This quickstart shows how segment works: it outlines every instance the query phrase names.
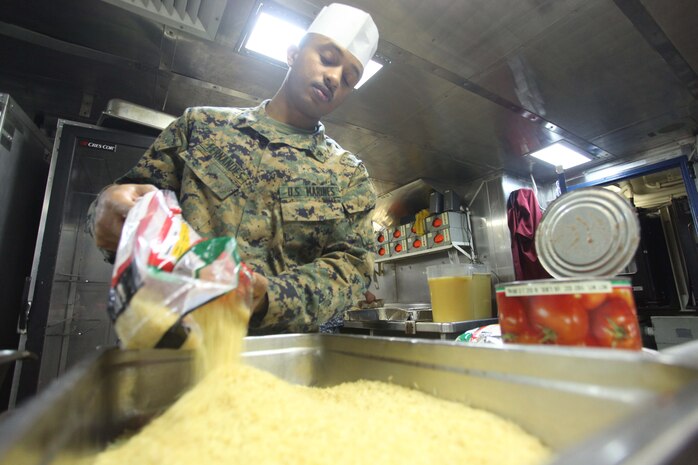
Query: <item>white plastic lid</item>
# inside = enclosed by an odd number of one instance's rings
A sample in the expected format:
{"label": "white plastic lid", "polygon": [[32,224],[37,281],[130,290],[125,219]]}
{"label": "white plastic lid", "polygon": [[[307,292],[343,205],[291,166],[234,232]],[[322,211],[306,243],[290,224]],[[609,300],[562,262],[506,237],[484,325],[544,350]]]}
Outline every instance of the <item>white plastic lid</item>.
{"label": "white plastic lid", "polygon": [[601,188],[584,188],[565,194],[552,203],[545,213],[536,233],[535,242],[538,258],[545,269],[555,278],[576,277],[608,277],[618,275],[632,260],[640,241],[640,227],[634,207],[623,197],[609,190]]}

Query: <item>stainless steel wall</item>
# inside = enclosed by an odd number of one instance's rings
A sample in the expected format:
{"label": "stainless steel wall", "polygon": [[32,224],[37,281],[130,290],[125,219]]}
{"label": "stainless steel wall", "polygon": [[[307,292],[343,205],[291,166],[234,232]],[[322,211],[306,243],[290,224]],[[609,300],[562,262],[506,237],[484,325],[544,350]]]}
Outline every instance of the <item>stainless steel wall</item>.
{"label": "stainless steel wall", "polygon": [[426,274],[426,266],[445,263],[450,263],[447,251],[432,255],[424,255],[402,259],[394,262],[384,263],[378,268],[379,273],[369,289],[373,294],[387,302],[412,303],[430,303],[430,297]]}
{"label": "stainless steel wall", "polygon": [[[507,200],[512,191],[523,188],[534,188],[533,182],[505,174],[483,181],[469,205],[473,230],[474,244],[478,259],[487,265],[494,274],[494,279],[503,282],[513,281],[515,277],[511,252],[511,242],[507,219]],[[539,203],[543,209],[559,195],[557,186],[554,182],[536,186]]]}

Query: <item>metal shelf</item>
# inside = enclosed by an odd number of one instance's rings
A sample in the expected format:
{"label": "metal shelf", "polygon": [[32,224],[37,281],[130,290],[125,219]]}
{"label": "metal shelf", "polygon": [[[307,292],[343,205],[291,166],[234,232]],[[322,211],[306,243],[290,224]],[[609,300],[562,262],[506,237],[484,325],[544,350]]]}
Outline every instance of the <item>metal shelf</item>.
{"label": "metal shelf", "polygon": [[[433,248],[420,250],[415,252],[408,252],[395,256],[375,258],[375,263],[380,263],[396,261],[410,258],[422,255],[426,255],[444,251],[454,250],[457,251],[459,247],[471,248],[471,244],[467,242],[454,242],[446,245]],[[469,258],[473,258],[467,254],[473,252],[470,250],[465,254]]]}

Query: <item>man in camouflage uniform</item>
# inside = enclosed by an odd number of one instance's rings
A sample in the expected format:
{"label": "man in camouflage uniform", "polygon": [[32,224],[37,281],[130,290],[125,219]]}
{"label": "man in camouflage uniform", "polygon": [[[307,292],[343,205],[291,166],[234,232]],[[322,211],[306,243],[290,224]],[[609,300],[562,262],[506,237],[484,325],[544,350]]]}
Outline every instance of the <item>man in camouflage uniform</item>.
{"label": "man in camouflage uniform", "polygon": [[[363,163],[327,136],[319,119],[341,104],[359,80],[365,65],[376,49],[378,33],[369,15],[355,8],[334,4],[322,11],[299,46],[288,48],[289,73],[276,95],[256,108],[191,108],[162,132],[135,167],[104,191],[93,204],[90,224],[98,246],[108,252],[116,249],[125,216],[138,198],[154,188],[174,190],[178,195],[184,217],[203,237],[235,236],[241,257],[254,272],[254,311],[250,324],[251,334],[315,331],[360,299],[368,284],[373,266],[371,254],[371,215],[376,196]],[[356,38],[336,37],[335,30],[343,28],[347,20],[354,22],[364,44],[356,45]]]}

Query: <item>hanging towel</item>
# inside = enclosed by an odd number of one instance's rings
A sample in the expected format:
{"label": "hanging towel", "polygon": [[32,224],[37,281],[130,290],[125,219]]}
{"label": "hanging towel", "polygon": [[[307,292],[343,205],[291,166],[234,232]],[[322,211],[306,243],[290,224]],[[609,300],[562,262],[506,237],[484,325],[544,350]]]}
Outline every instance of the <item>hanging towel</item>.
{"label": "hanging towel", "polygon": [[512,253],[516,280],[546,279],[551,277],[545,270],[538,259],[535,247],[535,232],[542,218],[542,213],[533,190],[525,188],[514,191],[509,195],[507,206],[507,216],[510,233]]}

